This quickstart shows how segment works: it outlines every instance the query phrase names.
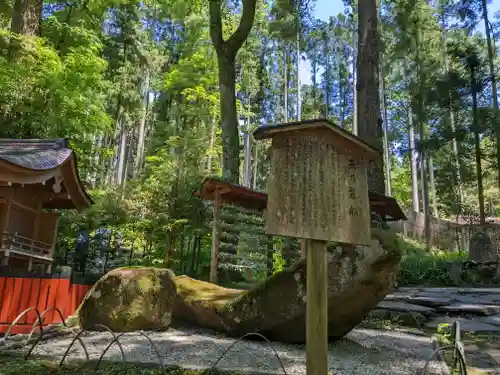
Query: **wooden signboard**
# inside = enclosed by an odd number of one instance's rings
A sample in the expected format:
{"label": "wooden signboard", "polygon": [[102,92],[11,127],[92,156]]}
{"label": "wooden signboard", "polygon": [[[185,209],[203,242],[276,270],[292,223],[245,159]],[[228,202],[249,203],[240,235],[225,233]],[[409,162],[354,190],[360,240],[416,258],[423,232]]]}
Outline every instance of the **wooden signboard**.
{"label": "wooden signboard", "polygon": [[268,199],[266,215],[266,232],[270,234],[306,239],[307,276],[306,285],[307,295],[306,318],[306,359],[308,375],[328,375],[328,260],[326,247],[328,241],[358,244],[366,244],[370,239],[371,222],[367,183],[367,161],[380,155],[376,150],[351,134],[325,120],[311,120],[302,122],[258,128],[254,135],[256,139],[272,138],[271,155],[271,171],[268,181]]}
{"label": "wooden signboard", "polygon": [[367,178],[367,161],[378,154],[373,148],[357,138],[325,120],[316,120],[305,122],[261,128],[255,132],[255,139],[272,138],[271,157],[271,169],[267,187],[268,193],[268,202],[266,216],[266,230],[269,234],[334,242],[357,244],[368,244],[370,240],[371,216],[369,205]]}

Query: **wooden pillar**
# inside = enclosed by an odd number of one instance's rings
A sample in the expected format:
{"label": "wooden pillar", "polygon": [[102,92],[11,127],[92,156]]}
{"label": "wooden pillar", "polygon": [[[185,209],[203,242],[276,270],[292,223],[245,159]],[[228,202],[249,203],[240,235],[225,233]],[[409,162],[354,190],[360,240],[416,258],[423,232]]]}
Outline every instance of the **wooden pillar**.
{"label": "wooden pillar", "polygon": [[4,241],[0,241],[0,245],[3,249],[3,257],[1,260],[1,265],[6,267],[9,263],[10,251],[10,246],[8,247],[7,245],[9,241],[7,237],[3,237],[4,233],[8,233],[9,227],[11,210],[13,197],[13,188],[11,188],[7,197],[6,208],[2,227],[0,227],[0,239]]}
{"label": "wooden pillar", "polygon": [[54,225],[54,229],[52,238],[51,245],[50,257],[52,258],[54,253],[55,246],[57,241],[58,230],[60,219],[60,214],[59,212],[55,214],[57,215]]}
{"label": "wooden pillar", "polygon": [[13,197],[13,188],[10,188],[10,191],[8,197],[7,195],[7,200],[6,211],[5,211],[3,227],[1,228],[0,229],[1,233],[9,232],[8,231],[9,226],[11,210]]}
{"label": "wooden pillar", "polygon": [[307,297],[306,320],[306,353],[307,375],[328,375],[328,314],[327,251],[327,241],[307,240]]}
{"label": "wooden pillar", "polygon": [[9,263],[10,252],[7,250],[5,250],[4,253],[4,257],[2,259],[2,264],[3,266],[7,266]]}
{"label": "wooden pillar", "polygon": [[[32,246],[35,246],[35,241],[38,240],[39,229],[42,206],[43,203],[40,201],[38,204],[35,218],[34,227],[31,235],[31,239],[30,243],[33,251],[35,251]],[[32,272],[33,262],[33,258],[30,256],[28,264],[28,272]],[[41,255],[45,255],[42,252]]]}
{"label": "wooden pillar", "polygon": [[210,271],[210,282],[216,284],[218,279],[217,275],[218,263],[219,237],[219,231],[220,209],[220,191],[216,187],[213,208],[212,238],[211,260]]}

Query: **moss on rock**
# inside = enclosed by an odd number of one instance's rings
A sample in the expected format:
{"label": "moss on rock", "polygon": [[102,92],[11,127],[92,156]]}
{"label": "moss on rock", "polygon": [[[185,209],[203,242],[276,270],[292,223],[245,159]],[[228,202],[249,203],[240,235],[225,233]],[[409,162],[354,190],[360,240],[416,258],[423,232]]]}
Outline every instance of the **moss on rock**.
{"label": "moss on rock", "polygon": [[[301,260],[294,265],[276,274],[254,288],[247,291],[222,288],[212,284],[182,276],[175,279],[179,293],[174,312],[175,317],[202,327],[219,330],[232,335],[239,335],[251,332],[260,332],[273,339],[286,342],[305,342],[306,286],[306,260]],[[328,255],[329,332],[330,338],[339,338],[345,335],[364,319],[377,305],[393,287],[397,269],[401,256],[399,249],[397,236],[392,232],[373,228],[373,239],[371,246],[336,245]]]}
{"label": "moss on rock", "polygon": [[120,268],[111,271],[101,278],[90,290],[76,313],[81,327],[87,329],[96,329],[98,325],[103,325],[116,332],[125,332],[139,330],[167,329],[171,325],[172,315],[172,309],[176,294],[173,271],[167,269],[145,268]]}

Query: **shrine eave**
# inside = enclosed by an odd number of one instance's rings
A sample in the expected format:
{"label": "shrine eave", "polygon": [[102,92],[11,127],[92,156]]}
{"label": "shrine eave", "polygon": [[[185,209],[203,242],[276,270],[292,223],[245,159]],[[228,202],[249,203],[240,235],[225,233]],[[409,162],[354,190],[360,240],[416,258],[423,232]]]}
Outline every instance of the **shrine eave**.
{"label": "shrine eave", "polygon": [[69,148],[66,139],[43,140],[33,139],[0,139],[0,184],[9,186],[15,184],[37,186],[39,190],[54,191],[43,201],[43,208],[75,208],[81,210],[89,207],[93,204],[84,187],[78,173],[76,154]]}
{"label": "shrine eave", "polygon": [[207,178],[203,181],[201,190],[193,192],[193,195],[197,196],[204,200],[215,200],[215,195],[217,190],[222,203],[233,204],[245,208],[257,211],[261,211],[265,209],[267,205],[267,194],[236,184],[231,183],[218,178]]}

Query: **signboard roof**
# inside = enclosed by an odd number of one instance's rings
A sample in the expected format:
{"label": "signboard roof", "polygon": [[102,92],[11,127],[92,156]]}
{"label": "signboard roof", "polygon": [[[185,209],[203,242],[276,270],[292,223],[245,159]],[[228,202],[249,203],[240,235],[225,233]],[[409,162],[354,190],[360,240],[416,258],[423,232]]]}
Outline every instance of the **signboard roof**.
{"label": "signboard roof", "polygon": [[308,120],[272,125],[267,125],[257,128],[253,135],[256,140],[271,138],[278,134],[282,134],[286,132],[315,131],[326,131],[331,132],[332,139],[341,139],[348,142],[348,147],[363,154],[364,157],[368,159],[375,159],[380,156],[380,152],[375,148],[353,134],[326,119],[311,119],[313,120]]}

